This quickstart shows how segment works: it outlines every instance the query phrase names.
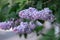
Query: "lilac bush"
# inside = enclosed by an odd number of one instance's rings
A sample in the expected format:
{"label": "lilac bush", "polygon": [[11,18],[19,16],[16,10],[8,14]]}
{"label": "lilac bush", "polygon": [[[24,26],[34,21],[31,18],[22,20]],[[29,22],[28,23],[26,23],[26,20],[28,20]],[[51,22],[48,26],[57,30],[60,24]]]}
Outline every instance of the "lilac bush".
{"label": "lilac bush", "polygon": [[[32,32],[38,27],[43,26],[43,24],[39,21],[38,20],[48,21],[53,22],[54,20],[54,15],[53,15],[51,10],[49,8],[45,8],[41,10],[37,10],[36,8],[30,7],[27,9],[25,9],[20,11],[18,16],[20,17],[20,18],[14,21],[2,22],[0,24],[0,28],[6,30],[7,29],[11,29],[9,28],[14,27],[13,30],[14,31],[17,33],[22,34],[26,34],[24,33],[28,34]],[[25,19],[29,20],[29,22],[27,21],[22,21]],[[16,26],[11,26],[14,24]],[[38,28],[38,30],[39,30],[39,29]]]}
{"label": "lilac bush", "polygon": [[[48,21],[47,20],[51,22],[53,22],[54,18],[54,15],[53,15],[51,10],[49,8],[45,8],[41,10],[38,11],[36,8],[30,7],[28,9],[22,10],[19,12],[19,15],[20,19],[17,19],[17,20],[13,22],[14,21],[10,22],[12,21],[4,22],[0,23],[0,28],[3,29],[7,29],[11,28],[11,25],[15,24],[14,25],[17,27],[13,29],[17,29],[17,31],[21,33],[28,32],[35,29],[35,27],[39,26],[43,26],[42,25],[38,20],[37,22],[38,18],[40,20]],[[23,19],[29,19],[31,21],[29,22],[23,22]],[[25,31],[26,29],[27,31]],[[21,21],[22,21],[22,22],[21,23]],[[35,22],[34,23],[34,21],[35,21]],[[18,24],[19,23],[21,24]],[[27,30],[27,29],[28,29],[29,30]],[[13,24],[12,24],[12,23],[13,23]]]}

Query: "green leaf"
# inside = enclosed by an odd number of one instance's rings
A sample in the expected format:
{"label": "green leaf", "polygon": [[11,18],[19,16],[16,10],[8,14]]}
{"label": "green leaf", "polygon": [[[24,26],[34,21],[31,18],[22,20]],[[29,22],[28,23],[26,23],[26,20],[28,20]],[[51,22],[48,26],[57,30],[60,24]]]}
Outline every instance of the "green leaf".
{"label": "green leaf", "polygon": [[25,19],[22,21],[26,22],[30,22],[30,20],[29,19]]}
{"label": "green leaf", "polygon": [[35,29],[36,32],[38,32],[43,29],[43,26],[37,26]]}
{"label": "green leaf", "polygon": [[38,32],[42,30],[43,28],[43,26],[37,26],[34,31],[36,31],[36,35],[39,36]]}

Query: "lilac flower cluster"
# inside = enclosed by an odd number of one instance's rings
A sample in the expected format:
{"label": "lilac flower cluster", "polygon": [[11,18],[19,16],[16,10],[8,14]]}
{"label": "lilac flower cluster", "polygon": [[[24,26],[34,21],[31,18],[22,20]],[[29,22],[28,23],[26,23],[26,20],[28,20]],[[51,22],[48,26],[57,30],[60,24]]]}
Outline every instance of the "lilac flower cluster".
{"label": "lilac flower cluster", "polygon": [[22,18],[30,19],[34,19],[31,17],[33,16],[33,12],[36,11],[38,11],[34,8],[30,7],[29,9],[26,9],[19,12],[19,16]]}
{"label": "lilac flower cluster", "polygon": [[0,29],[4,29],[5,30],[10,29],[13,22],[11,21],[7,21],[9,22],[0,22]]}
{"label": "lilac flower cluster", "polygon": [[22,18],[34,20],[40,19],[41,20],[48,20],[51,21],[49,20],[53,21],[54,15],[53,15],[51,10],[49,8],[45,8],[42,10],[38,11],[37,9],[30,7],[27,9],[23,10],[19,12],[19,17]]}
{"label": "lilac flower cluster", "polygon": [[33,31],[31,30],[35,30],[33,29],[37,26],[32,22],[27,23],[29,22],[21,22],[20,25],[14,28],[14,31],[21,34],[27,33],[31,33]]}

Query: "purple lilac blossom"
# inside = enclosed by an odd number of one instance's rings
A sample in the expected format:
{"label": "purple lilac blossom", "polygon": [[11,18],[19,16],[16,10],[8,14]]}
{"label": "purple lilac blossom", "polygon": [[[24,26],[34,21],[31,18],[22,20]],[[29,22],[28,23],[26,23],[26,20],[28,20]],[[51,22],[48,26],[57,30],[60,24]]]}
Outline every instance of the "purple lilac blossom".
{"label": "purple lilac blossom", "polygon": [[21,22],[19,26],[15,27],[14,30],[16,33],[24,34],[25,33],[31,33],[32,31],[33,29],[34,31],[35,26],[36,28],[35,24],[33,24],[32,20],[31,22],[27,23],[29,22]]}
{"label": "purple lilac blossom", "polygon": [[48,20],[48,21],[51,20],[51,22],[54,18],[54,15],[53,15],[51,10],[48,8],[43,8],[45,9],[38,11],[37,9],[30,7],[27,9],[23,10],[19,12],[19,17],[27,19],[35,20],[40,19],[41,20],[45,20],[43,21]]}
{"label": "purple lilac blossom", "polygon": [[0,28],[4,30],[10,29],[13,22],[11,21],[7,21],[9,22],[0,22]]}
{"label": "purple lilac blossom", "polygon": [[28,16],[28,14],[26,14],[26,10],[26,9],[19,12],[19,16],[22,18],[27,18]]}
{"label": "purple lilac blossom", "polygon": [[26,22],[21,22],[20,25],[14,28],[14,31],[21,34],[25,33],[25,29],[28,27],[28,23]]}
{"label": "purple lilac blossom", "polygon": [[55,20],[55,16],[52,14],[49,15],[47,20],[51,22],[53,22]]}
{"label": "purple lilac blossom", "polygon": [[43,20],[47,20],[48,16],[49,15],[45,13],[44,10],[42,10],[38,12],[40,16],[40,18],[38,19]]}
{"label": "purple lilac blossom", "polygon": [[35,25],[33,21],[30,21],[29,24],[29,28],[33,30],[35,29],[36,25],[36,23]]}
{"label": "purple lilac blossom", "polygon": [[37,11],[37,9],[30,7],[27,9],[23,10],[19,12],[19,17],[27,19],[33,19],[33,18],[32,15],[33,17],[33,12],[36,11]]}
{"label": "purple lilac blossom", "polygon": [[51,22],[53,22],[54,18],[54,15],[53,15],[51,10],[48,8],[44,8],[43,10],[39,11],[40,15],[40,19],[43,20],[47,21],[45,20],[47,20]]}
{"label": "purple lilac blossom", "polygon": [[39,11],[34,11],[32,15],[33,20],[36,20],[40,18],[40,13],[37,12]]}
{"label": "purple lilac blossom", "polygon": [[52,13],[52,11],[48,8],[44,8],[44,12],[47,14]]}

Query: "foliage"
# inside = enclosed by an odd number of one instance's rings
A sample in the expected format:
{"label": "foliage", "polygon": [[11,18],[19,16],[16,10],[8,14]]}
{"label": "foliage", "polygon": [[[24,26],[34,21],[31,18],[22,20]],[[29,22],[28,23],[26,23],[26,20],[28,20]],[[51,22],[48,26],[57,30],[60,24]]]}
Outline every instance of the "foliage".
{"label": "foliage", "polygon": [[54,33],[54,29],[52,28],[48,33],[47,31],[47,35],[46,33],[41,40],[56,40]]}
{"label": "foliage", "polygon": [[[60,13],[59,9],[60,10],[59,6],[60,7],[59,2],[60,2],[60,0],[22,0],[20,1],[20,0],[16,0],[14,1],[14,0],[11,0],[11,1],[13,1],[12,6],[10,8],[9,5],[11,4],[8,1],[10,0],[7,1],[7,0],[0,0],[0,15],[2,15],[3,14],[4,17],[1,19],[1,21],[7,20],[9,16],[10,18],[13,17],[13,18],[16,18],[17,15],[16,14],[18,14],[19,10],[25,9],[31,6],[34,7],[40,10],[46,7],[49,7],[51,10],[53,10],[53,13],[57,17],[56,19],[58,19],[55,21],[60,22],[59,20],[60,20],[59,12]],[[3,2],[5,2],[3,3]],[[14,15],[14,16],[13,15]],[[5,17],[6,17],[6,18]],[[4,18],[5,18],[5,19]],[[3,19],[4,19],[4,20]]]}

